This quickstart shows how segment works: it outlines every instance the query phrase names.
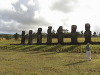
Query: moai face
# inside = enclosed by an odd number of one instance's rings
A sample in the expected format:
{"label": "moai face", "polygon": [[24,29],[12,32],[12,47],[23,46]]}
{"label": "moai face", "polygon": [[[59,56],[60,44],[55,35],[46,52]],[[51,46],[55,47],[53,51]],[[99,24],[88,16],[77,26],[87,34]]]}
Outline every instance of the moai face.
{"label": "moai face", "polygon": [[47,32],[50,33],[51,33],[52,28],[53,27],[49,26]]}
{"label": "moai face", "polygon": [[85,28],[86,32],[88,30],[90,30],[90,24],[88,23],[85,24]]}
{"label": "moai face", "polygon": [[32,34],[32,30],[29,30],[29,34]]}
{"label": "moai face", "polygon": [[25,31],[22,31],[22,36],[24,36],[25,35]]}
{"label": "moai face", "polygon": [[52,26],[49,26],[48,29],[52,29]]}
{"label": "moai face", "polygon": [[77,26],[76,25],[72,25],[71,30],[76,32]]}
{"label": "moai face", "polygon": [[38,28],[38,33],[41,34],[42,30],[42,28]]}
{"label": "moai face", "polygon": [[60,25],[58,30],[60,34],[61,32],[62,34],[63,29],[62,25],[61,27]]}

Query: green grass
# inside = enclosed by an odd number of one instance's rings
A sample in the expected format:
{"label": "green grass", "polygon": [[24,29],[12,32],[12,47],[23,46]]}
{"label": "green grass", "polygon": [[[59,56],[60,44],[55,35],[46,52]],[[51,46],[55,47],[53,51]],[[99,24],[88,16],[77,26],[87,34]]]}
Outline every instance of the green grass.
{"label": "green grass", "polygon": [[[0,40],[0,75],[100,75],[100,45],[89,45],[91,46],[92,56],[92,61],[86,61],[85,52],[85,46],[87,45],[59,45],[61,44],[55,45],[9,45],[12,44],[19,44],[20,42],[20,40],[16,40],[13,39],[9,40]],[[80,42],[84,41],[84,38],[79,38],[78,41]],[[70,42],[70,40],[68,37],[67,39],[63,39],[66,41]],[[92,40],[96,40],[97,39],[99,40],[100,38],[92,38]],[[57,39],[53,39],[54,44],[56,41],[57,43]],[[44,44],[46,41],[44,38],[43,40]],[[32,41],[36,43],[36,40],[34,40]],[[27,44],[27,41],[26,42]]]}
{"label": "green grass", "polygon": [[7,50],[3,51],[4,50],[0,50],[0,75],[100,75],[100,55],[98,54],[92,54],[92,61],[86,61],[85,58],[85,53],[65,53],[67,52],[63,53],[49,52],[32,51],[24,52],[23,52]]}
{"label": "green grass", "polygon": [[[21,43],[21,39],[17,40],[11,39],[12,40],[8,40],[2,39],[4,40],[0,40],[0,45],[5,44],[7,45],[12,44],[20,44]],[[100,42],[100,37],[92,37],[91,40],[93,42]],[[67,43],[71,42],[71,38],[65,38],[62,40],[66,43]],[[79,42],[84,42],[85,40],[85,38],[83,37],[79,38],[76,40]],[[53,38],[52,41],[53,43],[57,43],[57,41],[58,43],[57,38]],[[42,43],[46,43],[47,41],[47,39],[46,38],[42,38]],[[36,37],[34,40],[33,38],[33,43],[36,43],[37,41]],[[28,42],[28,40],[26,40],[26,45]]]}
{"label": "green grass", "polygon": [[[76,53],[85,53],[85,46],[87,45],[63,45],[57,44],[59,45],[4,45],[0,46],[0,49],[5,50],[19,51],[23,51],[21,52],[26,51],[36,51],[49,52],[59,52],[57,53],[62,52]],[[91,45],[90,44],[92,53],[96,53],[99,54],[100,52],[100,45]]]}

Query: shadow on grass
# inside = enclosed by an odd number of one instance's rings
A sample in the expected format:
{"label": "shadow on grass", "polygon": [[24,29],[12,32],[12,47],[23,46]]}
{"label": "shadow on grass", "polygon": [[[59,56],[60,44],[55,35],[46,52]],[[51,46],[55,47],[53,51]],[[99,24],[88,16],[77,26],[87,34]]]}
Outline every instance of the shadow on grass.
{"label": "shadow on grass", "polygon": [[55,51],[54,53],[50,53],[40,54],[43,55],[48,55],[57,54]]}
{"label": "shadow on grass", "polygon": [[18,46],[13,45],[7,48],[10,50],[17,50],[17,48],[20,48],[24,46],[22,45],[16,45]]}
{"label": "shadow on grass", "polygon": [[40,50],[42,48],[47,47],[45,46],[37,46],[35,47],[36,46],[30,48],[34,48],[32,49],[28,49],[29,48],[28,46],[27,49],[26,49],[18,50],[21,52],[30,52],[27,54],[31,54],[40,53],[39,49]]}
{"label": "shadow on grass", "polygon": [[22,50],[24,50],[28,51],[32,48],[36,46],[29,45],[31,46],[28,46],[24,48],[20,49]]}
{"label": "shadow on grass", "polygon": [[[18,51],[22,52],[35,51],[49,52],[53,52],[57,53],[57,52],[61,53],[62,52],[66,52],[70,51],[73,52],[75,48],[79,47],[79,45],[71,45],[70,47],[62,48],[66,45],[57,44],[59,45],[48,45],[50,46],[44,45],[35,45],[31,46],[33,45],[27,46],[20,45],[18,46],[14,46],[8,47],[8,50]],[[49,55],[51,53],[47,54],[49,53],[45,54],[45,55]]]}
{"label": "shadow on grass", "polygon": [[87,62],[86,59],[85,61],[81,61],[73,63],[70,63],[63,66],[66,66],[73,65],[82,63]]}
{"label": "shadow on grass", "polygon": [[38,51],[34,51],[26,53],[27,54],[33,54],[42,53]]}
{"label": "shadow on grass", "polygon": [[80,46],[79,45],[75,45],[73,46],[73,45],[63,51],[64,52],[72,51],[76,48]]}
{"label": "shadow on grass", "polygon": [[59,45],[61,44],[57,45],[45,51],[46,52],[54,52],[58,49],[62,47],[64,45]]}
{"label": "shadow on grass", "polygon": [[48,47],[46,45],[42,45],[44,46],[40,45],[36,47],[29,51],[38,51],[43,48]]}

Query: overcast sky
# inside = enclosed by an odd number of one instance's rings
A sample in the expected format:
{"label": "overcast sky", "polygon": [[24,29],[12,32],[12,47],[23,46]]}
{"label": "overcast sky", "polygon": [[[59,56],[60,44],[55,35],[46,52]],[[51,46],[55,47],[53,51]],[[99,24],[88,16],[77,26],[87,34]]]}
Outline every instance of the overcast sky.
{"label": "overcast sky", "polygon": [[90,23],[91,27],[91,31],[93,32],[95,31],[100,32],[100,0],[0,0],[0,33],[21,33],[22,29],[23,30],[27,31],[31,29],[34,31],[32,32],[37,32],[37,30],[40,26],[41,27],[43,28],[43,32],[46,32],[49,25],[53,27],[56,31],[59,26],[63,26],[64,29],[68,29],[70,32],[71,28],[71,25],[77,25],[77,31],[85,31],[85,23]]}

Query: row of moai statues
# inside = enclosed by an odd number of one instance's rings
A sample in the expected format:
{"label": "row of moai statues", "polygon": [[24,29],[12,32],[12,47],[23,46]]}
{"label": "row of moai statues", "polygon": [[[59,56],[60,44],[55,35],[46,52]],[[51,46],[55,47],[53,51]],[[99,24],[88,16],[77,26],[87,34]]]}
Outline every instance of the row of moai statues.
{"label": "row of moai statues", "polygon": [[[78,36],[77,31],[76,33],[77,27],[76,25],[72,25],[71,28],[71,44],[76,44],[79,42],[77,40]],[[85,34],[84,32],[85,39],[84,43],[91,43],[91,36],[90,25],[91,24],[87,23],[85,25]],[[63,38],[64,38],[63,33],[63,27],[61,26],[60,25],[57,31],[57,35],[58,43],[63,44],[64,43]],[[49,26],[47,32],[48,33],[47,36],[47,44],[52,44],[52,28],[53,27]],[[42,42],[42,28],[38,28],[37,35],[37,44],[41,44]],[[31,45],[32,43],[33,38],[32,34],[32,30],[29,30],[28,44]],[[25,44],[25,31],[22,31],[22,33],[21,44]]]}

